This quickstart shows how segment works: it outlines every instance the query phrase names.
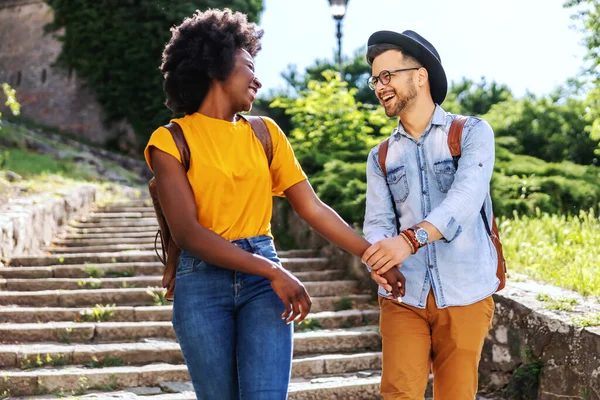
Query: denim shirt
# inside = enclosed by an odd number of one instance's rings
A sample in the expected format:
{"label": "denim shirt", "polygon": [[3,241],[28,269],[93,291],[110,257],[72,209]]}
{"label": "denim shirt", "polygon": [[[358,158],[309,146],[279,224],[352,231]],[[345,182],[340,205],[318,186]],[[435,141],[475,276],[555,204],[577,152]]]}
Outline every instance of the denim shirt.
{"label": "denim shirt", "polygon": [[[415,254],[410,256],[403,262],[400,271],[406,276],[406,292],[403,303],[420,308],[425,308],[428,293],[432,289],[439,308],[472,304],[493,294],[500,283],[496,276],[497,254],[485,227],[480,211],[483,205],[491,227],[492,206],[489,191],[495,156],[493,131],[487,122],[471,116],[464,126],[461,144],[461,157],[456,171],[447,142],[450,126],[455,117],[437,105],[432,118],[423,134],[416,140],[409,135],[400,123],[391,135],[386,162],[387,182],[378,161],[379,145],[371,150],[367,163],[367,193],[364,231],[366,239],[371,243],[397,235],[392,201],[397,210],[400,230],[409,228],[423,221],[429,222],[441,232],[443,238],[424,246]],[[379,295],[386,296],[385,290],[379,287]]]}

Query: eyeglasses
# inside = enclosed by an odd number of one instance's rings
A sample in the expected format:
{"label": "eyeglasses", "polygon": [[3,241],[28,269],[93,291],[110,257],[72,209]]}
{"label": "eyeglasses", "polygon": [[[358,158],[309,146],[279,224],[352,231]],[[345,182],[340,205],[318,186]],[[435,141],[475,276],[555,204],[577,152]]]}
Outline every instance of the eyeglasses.
{"label": "eyeglasses", "polygon": [[373,76],[369,77],[367,81],[368,85],[371,90],[375,90],[378,82],[380,82],[384,85],[388,85],[390,83],[392,74],[394,73],[413,70],[417,70],[422,67],[414,67],[412,68],[408,68],[393,70],[390,71],[386,70],[381,71],[378,76]]}

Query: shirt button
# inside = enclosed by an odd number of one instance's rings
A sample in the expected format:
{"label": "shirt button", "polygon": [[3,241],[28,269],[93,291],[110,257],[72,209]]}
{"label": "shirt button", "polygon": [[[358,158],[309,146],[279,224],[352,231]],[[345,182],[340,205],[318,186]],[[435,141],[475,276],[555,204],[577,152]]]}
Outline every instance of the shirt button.
{"label": "shirt button", "polygon": [[429,266],[430,269],[433,269],[434,267],[431,263]]}
{"label": "shirt button", "polygon": [[421,143],[417,143],[417,146],[420,147],[421,147]]}
{"label": "shirt button", "polygon": [[427,191],[423,191],[423,195],[427,195]]}
{"label": "shirt button", "polygon": [[423,166],[421,166],[421,171],[425,171],[425,167]]}

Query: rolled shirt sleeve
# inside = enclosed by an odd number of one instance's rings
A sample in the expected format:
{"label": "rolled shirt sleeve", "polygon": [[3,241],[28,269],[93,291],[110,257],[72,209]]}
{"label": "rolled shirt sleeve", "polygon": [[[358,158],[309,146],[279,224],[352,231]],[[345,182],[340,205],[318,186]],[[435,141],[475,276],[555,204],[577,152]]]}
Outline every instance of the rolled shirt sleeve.
{"label": "rolled shirt sleeve", "polygon": [[462,232],[462,226],[471,222],[478,217],[481,208],[488,193],[495,160],[494,134],[490,125],[485,121],[472,118],[475,123],[469,128],[466,125],[461,144],[461,153],[454,181],[443,201],[429,213],[425,220],[435,226],[449,243]]}

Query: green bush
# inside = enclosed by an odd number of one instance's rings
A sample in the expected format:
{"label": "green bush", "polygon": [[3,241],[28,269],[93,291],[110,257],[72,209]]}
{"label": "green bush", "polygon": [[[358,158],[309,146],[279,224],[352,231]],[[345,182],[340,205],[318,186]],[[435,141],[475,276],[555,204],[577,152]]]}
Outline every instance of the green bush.
{"label": "green bush", "polygon": [[370,149],[391,133],[397,122],[386,117],[380,107],[357,102],[354,96],[358,89],[348,88],[348,84],[341,81],[337,73],[333,71],[324,71],[323,80],[307,82],[308,89],[300,92],[297,98],[278,97],[270,106],[283,109],[291,118],[292,129],[289,136],[297,157],[319,196],[324,202],[332,207],[349,223],[362,222],[364,215],[366,184],[366,160]]}

